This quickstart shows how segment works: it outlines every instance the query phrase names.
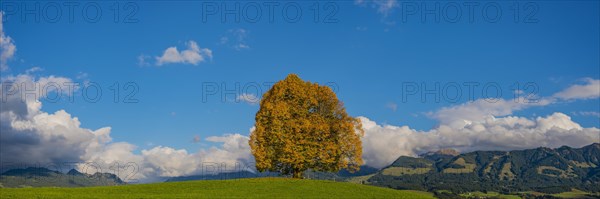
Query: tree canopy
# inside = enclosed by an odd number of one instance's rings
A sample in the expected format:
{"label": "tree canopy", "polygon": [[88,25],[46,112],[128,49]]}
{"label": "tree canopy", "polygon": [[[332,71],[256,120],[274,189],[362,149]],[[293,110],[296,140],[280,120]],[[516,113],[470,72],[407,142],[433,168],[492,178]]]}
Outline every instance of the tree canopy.
{"label": "tree canopy", "polygon": [[360,121],[356,118],[351,117],[347,114],[342,102],[338,100],[336,95],[329,87],[310,82],[304,81],[294,74],[290,74],[285,79],[274,84],[272,88],[264,94],[260,102],[260,108],[256,115],[255,129],[250,136],[249,144],[256,161],[256,168],[260,171],[276,171],[285,174],[293,174],[293,178],[302,178],[302,173],[307,170],[335,172],[345,168],[352,172],[357,171],[362,163],[362,147],[360,138],[364,133]]}

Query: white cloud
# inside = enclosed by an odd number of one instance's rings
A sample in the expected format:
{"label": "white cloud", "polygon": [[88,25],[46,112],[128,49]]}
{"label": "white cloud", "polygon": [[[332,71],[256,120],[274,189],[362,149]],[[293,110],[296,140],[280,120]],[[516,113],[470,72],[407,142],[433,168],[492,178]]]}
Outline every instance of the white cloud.
{"label": "white cloud", "polygon": [[[227,134],[223,136],[215,136],[207,138],[206,141],[217,142],[222,142],[222,146],[206,149],[202,149],[195,153],[191,153],[184,149],[176,149],[164,146],[159,146],[149,149],[141,151],[141,154],[134,154],[135,146],[125,142],[111,143],[107,133],[105,139],[97,139],[102,141],[95,141],[96,145],[90,149],[82,159],[87,162],[93,162],[103,168],[107,168],[111,165],[118,163],[122,165],[129,163],[139,169],[134,177],[130,177],[125,174],[121,176],[127,180],[138,180],[141,182],[150,182],[159,180],[165,177],[171,177],[204,174],[210,174],[226,172],[234,172],[242,169],[253,170],[254,168],[253,160],[248,143],[248,137],[238,134]],[[207,169],[209,166],[215,169]],[[83,169],[83,164],[79,168]]]}
{"label": "white cloud", "polygon": [[552,103],[552,99],[548,99],[544,98],[540,99],[532,100],[525,98],[519,98],[512,100],[490,98],[488,99],[480,99],[455,106],[445,107],[435,112],[427,114],[431,117],[439,121],[440,124],[452,126],[454,128],[460,128],[474,121],[480,121],[489,116],[505,116],[513,114],[514,111],[522,110],[526,108],[537,106],[545,106]]}
{"label": "white cloud", "polygon": [[240,101],[245,102],[249,104],[258,104],[260,102],[260,98],[255,95],[256,94],[248,93],[242,93],[236,97],[236,101]]}
{"label": "white cloud", "polygon": [[9,68],[7,64],[8,60],[12,59],[17,49],[15,44],[11,37],[5,35],[3,27],[3,21],[4,21],[3,17],[4,13],[0,11],[0,62],[0,71],[4,71],[8,69]]}
{"label": "white cloud", "polygon": [[209,162],[218,163],[225,163],[231,170],[237,163],[242,163],[245,165],[249,165],[251,169],[254,169],[254,164],[253,166],[254,159],[250,151],[250,147],[248,143],[249,137],[244,135],[236,134],[226,134],[222,136],[215,136],[207,137],[206,140],[211,142],[220,143],[224,143],[219,147],[212,147],[209,149],[200,151],[200,153],[203,157],[204,162],[211,163]]}
{"label": "white cloud", "polygon": [[[2,95],[0,110],[0,127],[1,131],[0,142],[0,154],[2,161],[26,163],[39,162],[69,161],[77,160],[79,156],[83,154],[89,140],[94,137],[94,131],[79,128],[79,120],[75,118],[63,110],[59,110],[52,114],[41,111],[42,104],[39,99],[43,97],[43,93],[59,92],[71,95],[74,90],[65,89],[54,87],[45,87],[50,84],[63,86],[66,83],[73,83],[70,79],[62,77],[54,77],[54,76],[38,78],[26,74],[24,75],[2,77],[0,91]],[[101,129],[97,131],[105,131]]]}
{"label": "white cloud", "polygon": [[360,117],[366,133],[362,139],[363,145],[363,157],[365,164],[379,168],[386,166],[402,155],[409,156],[414,156],[425,152],[448,148],[453,148],[463,152],[468,152],[478,150],[509,150],[533,148],[542,146],[547,147],[559,147],[564,145],[579,147],[600,141],[600,128],[583,128],[578,124],[572,121],[570,117],[562,113],[555,113],[549,116],[532,119],[511,116],[501,117],[487,116],[482,120],[473,122],[461,128],[454,128],[443,124],[428,131],[418,131],[406,126],[379,125],[365,117]]}
{"label": "white cloud", "polygon": [[[113,161],[137,160],[140,167],[139,177],[143,178],[142,181],[146,181],[160,177],[171,177],[202,174],[206,174],[237,171],[245,169],[254,170],[253,160],[248,143],[249,137],[238,134],[227,134],[223,136],[212,136],[205,139],[211,142],[224,143],[220,146],[207,149],[202,149],[195,153],[190,153],[186,150],[182,149],[177,150],[169,147],[158,146],[148,150],[142,150],[141,155],[134,155],[132,147],[123,147],[124,154],[105,154],[108,161],[102,161],[102,159],[94,159],[98,162],[103,162],[108,165]],[[112,157],[119,157],[117,160]]]}
{"label": "white cloud", "polygon": [[527,98],[522,97],[509,100],[492,98],[486,99],[479,99],[455,106],[445,107],[435,112],[429,113],[429,116],[437,120],[444,125],[448,125],[454,128],[459,128],[474,121],[480,121],[488,116],[505,116],[510,115],[517,111],[532,107],[541,106],[546,106],[560,101],[561,100],[584,99],[600,98],[600,80],[585,78],[586,85],[574,85],[553,95],[552,97],[544,97],[530,96]]}
{"label": "white cloud", "polygon": [[149,150],[142,150],[142,156],[144,160],[143,168],[147,168],[146,173],[150,172],[158,176],[177,176],[188,175],[195,172],[198,168],[199,163],[200,165],[201,158],[196,155],[198,154],[189,154],[185,149],[177,150],[172,148],[159,146],[153,148]]}
{"label": "white cloud", "polygon": [[2,87],[0,90],[3,94],[2,98],[2,102],[9,103],[14,103],[18,102],[22,104],[19,107],[14,104],[10,104],[16,106],[8,106],[2,107],[2,110],[25,107],[25,103],[37,103],[38,99],[43,98],[54,92],[59,92],[60,94],[71,95],[79,88],[75,82],[68,78],[52,76],[37,78],[29,73],[33,73],[32,71],[42,70],[42,69],[33,68],[28,70],[28,73],[22,74],[15,76],[9,76],[1,77],[0,80]]}
{"label": "white cloud", "polygon": [[[143,182],[153,178],[153,173],[147,172],[152,168],[146,168],[145,166],[144,157],[133,153],[133,151],[138,148],[134,145],[126,142],[112,142],[112,138],[110,136],[110,127],[104,127],[102,131],[94,133],[94,138],[88,141],[89,145],[85,150],[85,154],[81,156],[74,162],[81,162],[78,166],[78,170],[85,173],[92,174],[98,171],[98,169],[89,169],[89,165],[93,165],[103,172],[109,172],[117,174],[123,181],[132,181],[139,180]],[[125,165],[131,165],[135,169],[135,173],[122,172],[122,170]],[[119,165],[119,173],[115,172],[115,165]]]}
{"label": "white cloud", "polygon": [[[516,111],[537,106],[545,106],[557,102],[561,99],[589,99],[598,97],[598,80],[586,79],[587,85],[574,85],[550,97],[538,97],[534,100],[532,99],[520,98],[508,100],[502,99],[481,99],[449,107],[444,107],[427,115],[438,121],[438,126],[428,131],[417,131],[407,126],[401,126],[379,125],[365,117],[360,117],[366,132],[363,141],[364,158],[366,164],[377,167],[384,167],[401,155],[413,156],[424,152],[446,148],[455,148],[463,151],[486,150],[507,150],[531,148],[542,146],[549,147],[558,147],[564,145],[578,147],[600,141],[600,130],[596,128],[584,128],[572,121],[570,117],[562,113],[555,113],[546,117],[538,117],[534,120],[522,117],[510,116]],[[577,113],[583,115],[597,115],[596,112]]]}
{"label": "white cloud", "polygon": [[[102,172],[113,172],[117,165],[122,171],[117,174],[126,181],[137,180],[144,182],[160,180],[160,177],[167,177],[198,174],[206,163],[222,165],[226,167],[214,172],[227,172],[236,171],[235,165],[245,165],[252,170],[253,166],[253,160],[248,143],[248,137],[238,134],[228,134],[224,136],[215,136],[205,139],[212,142],[222,142],[222,145],[200,150],[195,153],[189,153],[185,150],[159,146],[146,150],[142,150],[140,155],[135,153],[136,146],[126,142],[114,142],[110,136],[111,128],[105,127],[94,130],[81,127],[81,123],[78,118],[72,116],[64,110],[48,113],[41,110],[42,104],[38,95],[23,99],[21,94],[22,90],[11,87],[21,85],[25,83],[29,85],[39,85],[32,92],[40,92],[40,88],[53,83],[61,84],[67,82],[72,82],[70,78],[52,76],[36,78],[28,74],[23,75],[3,77],[0,92],[4,97],[0,109],[0,155],[4,163],[8,162],[26,165],[35,165],[51,163],[59,164],[76,162],[80,163],[77,167],[80,171],[89,173]],[[55,89],[50,92],[64,92],[65,90]],[[130,176],[134,168],[138,168],[135,172],[135,176]]]}
{"label": "white cloud", "polygon": [[[165,50],[162,56],[156,58],[156,65],[159,66],[170,63],[179,63],[196,65],[199,63],[206,61],[206,59],[212,59],[213,55],[211,50],[207,48],[200,48],[195,41],[190,41],[186,43],[187,49],[180,52],[176,47],[170,47]],[[139,62],[140,57],[138,57]]]}
{"label": "white cloud", "polygon": [[555,94],[554,97],[566,100],[585,99],[587,99],[600,98],[600,80],[596,79],[587,78],[583,80],[587,83],[583,85],[573,85],[562,91]]}

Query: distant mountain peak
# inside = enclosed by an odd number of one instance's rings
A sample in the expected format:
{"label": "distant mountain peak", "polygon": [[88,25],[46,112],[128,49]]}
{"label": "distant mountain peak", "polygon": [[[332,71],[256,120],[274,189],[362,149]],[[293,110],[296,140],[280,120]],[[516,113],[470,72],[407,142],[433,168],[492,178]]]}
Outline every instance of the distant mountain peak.
{"label": "distant mountain peak", "polygon": [[67,171],[67,175],[84,175],[84,174],[75,169],[71,169],[68,173]]}

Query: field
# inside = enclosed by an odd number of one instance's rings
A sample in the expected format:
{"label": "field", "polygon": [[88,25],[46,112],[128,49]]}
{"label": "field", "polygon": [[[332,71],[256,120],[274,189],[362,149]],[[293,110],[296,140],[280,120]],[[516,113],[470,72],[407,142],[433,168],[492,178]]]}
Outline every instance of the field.
{"label": "field", "polygon": [[345,182],[337,182],[318,180],[301,180],[281,178],[256,178],[252,179],[193,181],[130,185],[76,188],[0,188],[0,198],[4,199],[9,198],[299,198],[412,198],[434,198],[431,193],[415,191],[403,191]]}

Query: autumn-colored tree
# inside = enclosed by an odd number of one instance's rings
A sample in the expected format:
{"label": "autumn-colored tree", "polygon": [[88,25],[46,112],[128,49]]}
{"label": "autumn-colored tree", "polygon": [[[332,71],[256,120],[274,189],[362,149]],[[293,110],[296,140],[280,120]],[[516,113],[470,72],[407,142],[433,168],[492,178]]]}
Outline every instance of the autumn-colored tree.
{"label": "autumn-colored tree", "polygon": [[255,129],[250,136],[249,144],[256,161],[256,167],[258,171],[277,171],[283,174],[293,174],[293,178],[302,178],[303,172],[307,170],[334,172],[346,167],[351,172],[357,171],[362,163],[362,147],[360,138],[364,133],[360,121],[356,118],[348,116],[342,103],[337,98],[336,94],[328,87],[304,81],[294,74],[290,74],[285,79],[274,84],[272,88],[264,94],[260,102],[260,108],[256,115]]}

